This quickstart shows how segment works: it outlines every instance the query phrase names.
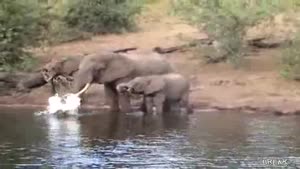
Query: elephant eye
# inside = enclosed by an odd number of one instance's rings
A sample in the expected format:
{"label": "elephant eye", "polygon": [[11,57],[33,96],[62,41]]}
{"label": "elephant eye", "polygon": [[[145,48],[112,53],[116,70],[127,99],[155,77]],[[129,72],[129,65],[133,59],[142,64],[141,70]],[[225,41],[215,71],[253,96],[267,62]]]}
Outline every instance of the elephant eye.
{"label": "elephant eye", "polygon": [[138,92],[142,91],[142,85],[138,84],[137,84],[133,87],[133,91]]}

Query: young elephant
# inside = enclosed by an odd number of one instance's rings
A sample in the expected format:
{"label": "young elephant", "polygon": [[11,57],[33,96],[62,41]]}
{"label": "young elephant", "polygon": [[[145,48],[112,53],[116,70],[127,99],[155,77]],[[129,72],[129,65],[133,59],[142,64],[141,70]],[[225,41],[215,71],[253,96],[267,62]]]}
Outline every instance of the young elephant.
{"label": "young elephant", "polygon": [[146,113],[152,113],[154,107],[157,113],[172,111],[176,108],[175,111],[180,110],[181,106],[185,108],[188,113],[191,113],[191,110],[189,106],[189,94],[190,84],[188,80],[181,75],[176,73],[168,73],[170,74],[157,75],[153,75],[137,77],[130,81],[126,83],[122,83],[117,86],[118,92],[122,93],[127,92],[131,94],[140,94],[144,95],[146,106]]}

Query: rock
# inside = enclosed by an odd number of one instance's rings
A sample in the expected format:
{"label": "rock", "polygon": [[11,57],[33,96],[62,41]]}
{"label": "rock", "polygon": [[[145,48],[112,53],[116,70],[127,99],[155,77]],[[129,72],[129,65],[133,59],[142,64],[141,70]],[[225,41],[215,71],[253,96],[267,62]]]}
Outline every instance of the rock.
{"label": "rock", "polygon": [[0,85],[1,89],[0,92],[2,95],[6,95],[14,91],[17,92],[29,92],[31,89],[43,86],[44,85],[47,83],[40,72],[28,73],[16,73],[0,72]]}
{"label": "rock", "polygon": [[18,82],[17,87],[19,90],[30,89],[40,87],[46,84],[47,83],[44,79],[41,73],[37,72],[38,73],[32,73],[27,75],[23,77],[21,81]]}

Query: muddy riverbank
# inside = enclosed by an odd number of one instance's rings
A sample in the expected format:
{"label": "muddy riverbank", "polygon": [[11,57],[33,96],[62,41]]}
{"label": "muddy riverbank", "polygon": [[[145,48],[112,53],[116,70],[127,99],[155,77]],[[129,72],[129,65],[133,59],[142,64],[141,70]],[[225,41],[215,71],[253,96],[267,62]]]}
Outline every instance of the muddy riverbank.
{"label": "muddy riverbank", "polygon": [[[192,84],[192,88],[196,89],[190,94],[190,99],[195,108],[201,110],[216,110],[221,111],[228,110],[253,113],[273,113],[279,115],[292,115],[299,114],[300,110],[300,82],[285,80],[280,74],[280,65],[281,49],[277,48],[271,49],[256,49],[248,53],[240,69],[235,69],[229,63],[206,64],[201,56],[201,52],[194,48],[186,49],[163,55],[180,73],[189,78]],[[131,47],[136,47],[137,50],[131,52],[150,52],[155,46],[166,47],[176,46],[189,43],[192,39],[203,39],[208,38],[206,34],[178,19],[172,16],[168,15],[166,11],[160,9],[160,5],[164,5],[163,1],[148,8],[139,20],[139,31],[132,33],[127,33],[115,35],[108,35],[96,36],[88,40],[71,42],[49,47],[33,50],[40,61],[41,66],[54,58],[59,58],[67,56],[79,56],[99,51],[111,51],[115,49],[119,49]],[[50,85],[47,85],[33,90],[29,93],[17,93],[0,97],[0,107],[42,107],[47,105],[47,101],[50,96]],[[85,104],[82,106],[91,107],[104,107],[104,101],[103,86],[99,85],[95,85],[90,89],[85,97]],[[278,32],[284,32],[286,26],[280,24],[277,30],[274,25],[270,31],[281,30]]]}

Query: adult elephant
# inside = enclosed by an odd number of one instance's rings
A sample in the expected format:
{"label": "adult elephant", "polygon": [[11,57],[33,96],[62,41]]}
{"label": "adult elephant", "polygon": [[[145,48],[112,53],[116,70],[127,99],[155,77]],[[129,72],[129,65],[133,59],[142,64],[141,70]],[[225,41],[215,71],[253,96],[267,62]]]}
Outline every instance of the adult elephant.
{"label": "adult elephant", "polygon": [[163,74],[167,73],[174,72],[173,67],[164,59],[157,54],[153,53],[150,55],[125,54],[109,53],[103,54],[97,53],[85,57],[81,62],[77,73],[74,80],[74,92],[77,92],[86,87],[87,90],[91,83],[95,83],[104,84],[105,93],[106,97],[106,101],[110,106],[111,111],[131,112],[130,99],[128,93],[118,94],[116,87],[119,83],[126,82],[138,76],[152,75],[157,74]]}
{"label": "adult elephant", "polygon": [[[79,65],[83,57],[88,54],[82,54],[84,55],[73,56],[63,57],[65,58],[54,59],[50,62],[43,66],[41,70],[41,73],[46,83],[51,83],[52,87],[52,94],[58,93],[57,92],[55,86],[56,85],[63,85],[69,83],[73,80],[74,74],[78,71],[79,67]],[[130,47],[132,48],[125,48],[109,51],[103,52],[106,53],[122,53],[138,49],[134,47]]]}

